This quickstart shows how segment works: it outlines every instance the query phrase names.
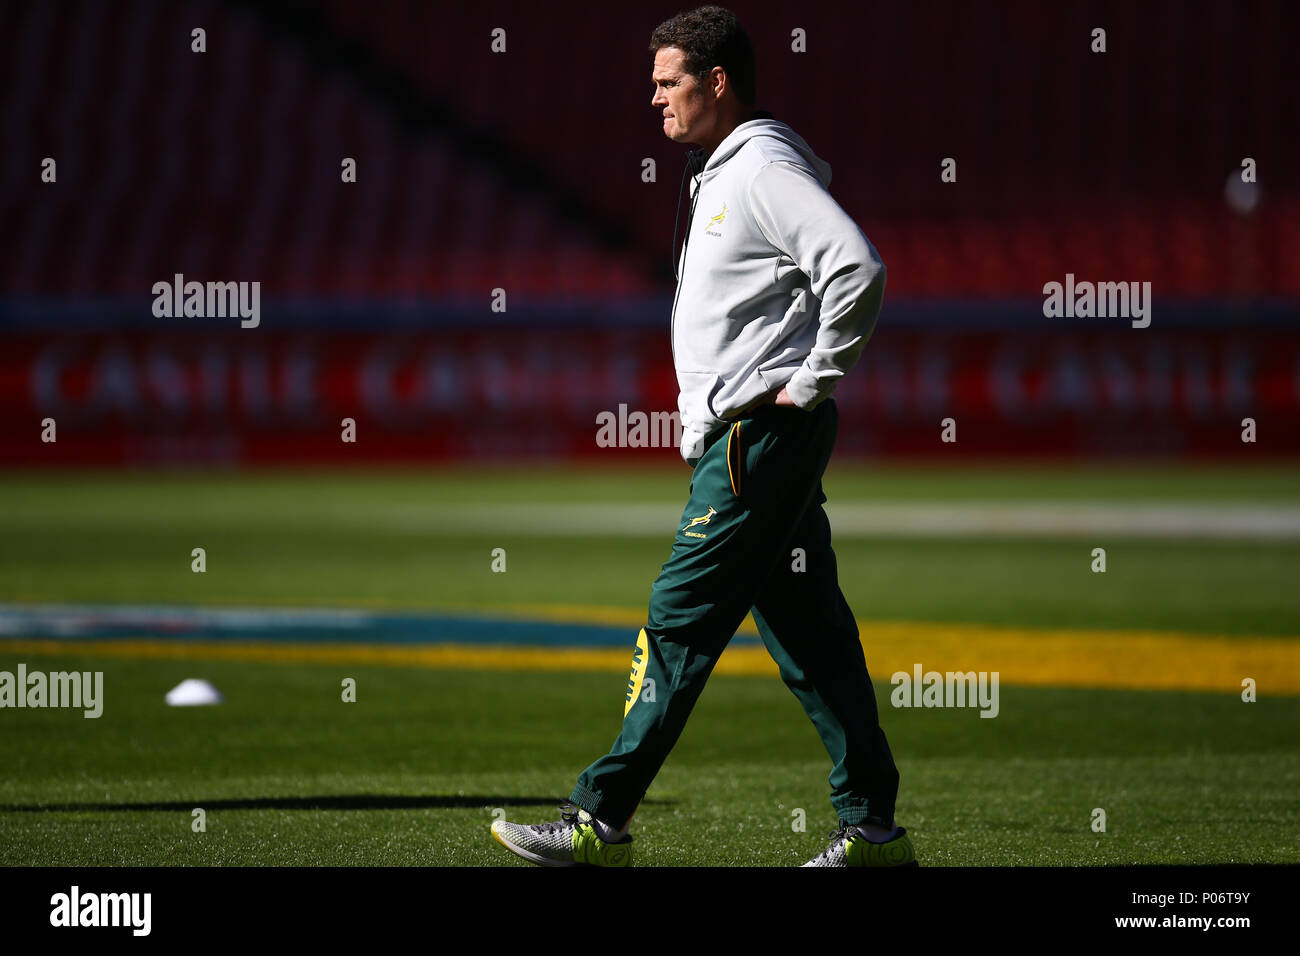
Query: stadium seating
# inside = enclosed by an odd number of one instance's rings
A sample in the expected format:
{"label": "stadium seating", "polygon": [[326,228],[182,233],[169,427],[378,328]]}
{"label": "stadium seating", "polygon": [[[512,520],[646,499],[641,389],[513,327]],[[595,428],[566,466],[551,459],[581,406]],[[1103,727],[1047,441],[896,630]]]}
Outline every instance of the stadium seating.
{"label": "stadium seating", "polygon": [[[591,3],[487,9],[475,5],[359,2],[160,5],[140,0],[94,6],[53,1],[0,7],[0,45],[16,79],[0,98],[0,128],[9,147],[0,158],[5,216],[0,295],[128,295],[175,271],[221,277],[259,276],[275,294],[308,297],[469,297],[500,286],[526,298],[660,294],[671,281],[669,246],[685,150],[663,139],[652,107],[646,42],[656,19],[640,8]],[[1295,34],[1296,6],[1267,6],[1253,55],[1248,44],[1215,45],[1220,9],[1167,2],[1111,10],[1107,54],[1090,52],[1088,10],[1020,2],[989,9],[892,2],[844,12],[800,11],[809,53],[790,52],[789,25],[749,13],[760,62],[760,105],[792,124],[835,169],[832,191],[875,242],[890,268],[890,296],[1024,298],[1067,272],[1095,278],[1149,279],[1164,297],[1278,298],[1300,294],[1300,197],[1279,171],[1297,147],[1296,123],[1283,121],[1282,37]],[[1225,203],[1225,184],[1245,155],[1258,159],[1262,202],[1247,215]],[[966,19],[927,42],[927,17]],[[940,183],[939,162],[946,155],[958,159],[958,183]],[[58,160],[57,186],[36,178],[45,155]],[[339,182],[345,155],[358,161],[357,183]],[[190,30],[207,30],[207,53],[190,52]],[[494,27],[506,29],[507,53],[489,49]],[[643,159],[657,162],[656,182],[641,181]]]}

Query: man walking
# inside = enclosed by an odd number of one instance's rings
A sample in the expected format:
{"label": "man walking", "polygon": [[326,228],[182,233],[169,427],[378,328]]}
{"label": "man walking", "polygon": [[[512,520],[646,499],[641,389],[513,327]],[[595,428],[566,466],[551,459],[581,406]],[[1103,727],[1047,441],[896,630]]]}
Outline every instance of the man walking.
{"label": "man walking", "polygon": [[675,743],[721,652],[751,609],[763,642],[816,727],[834,764],[829,778],[839,827],[812,866],[916,865],[907,832],[893,823],[899,777],[884,733],[852,613],[839,588],[821,484],[838,428],[832,390],[860,356],[881,308],[886,269],[872,245],[826,190],[831,170],[789,126],[756,109],[753,47],[732,13],[709,5],[667,20],[652,33],[654,106],[662,110],[665,136],[702,147],[690,154],[691,210],[679,266],[671,334],[683,430],[681,453],[693,469],[691,490],[670,558],[654,584],[645,628],[639,633],[620,734],[609,752],[581,773],[560,822],[533,826],[496,821],[491,832],[507,849],[542,865],[630,865],[630,818]]}

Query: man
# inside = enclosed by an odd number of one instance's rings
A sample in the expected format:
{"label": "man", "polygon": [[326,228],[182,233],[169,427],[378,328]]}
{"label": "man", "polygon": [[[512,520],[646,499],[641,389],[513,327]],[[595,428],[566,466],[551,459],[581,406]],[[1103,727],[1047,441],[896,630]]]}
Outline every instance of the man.
{"label": "man", "polygon": [[826,190],[831,170],[790,127],[755,109],[754,57],[748,37],[730,12],[712,5],[667,20],[652,35],[654,98],[669,139],[702,147],[691,153],[691,213],[680,263],[671,331],[683,429],[681,453],[693,469],[691,492],[670,558],[654,584],[646,626],[638,636],[622,729],[611,751],[582,772],[560,821],[533,827],[496,821],[493,837],[519,855],[541,865],[628,865],[631,861],[630,818],[675,743],[722,650],[751,609],[764,643],[820,734],[834,764],[829,780],[840,825],[812,866],[916,865],[911,842],[893,819],[899,777],[883,731],[854,618],[839,589],[820,481],[834,445],[838,414],[830,393],[859,357],[880,312],[886,270],[872,245]]}

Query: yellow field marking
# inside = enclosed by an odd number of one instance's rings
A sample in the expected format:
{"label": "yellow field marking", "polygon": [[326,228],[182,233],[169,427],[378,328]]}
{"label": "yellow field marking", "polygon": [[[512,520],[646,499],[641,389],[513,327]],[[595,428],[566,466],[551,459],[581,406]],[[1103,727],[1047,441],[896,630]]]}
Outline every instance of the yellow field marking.
{"label": "yellow field marking", "polygon": [[365,664],[460,669],[581,671],[612,671],[626,673],[631,656],[631,641],[628,649],[548,648],[533,646],[440,644],[430,645],[207,641],[174,641],[144,639],[136,640],[0,640],[0,652],[7,654],[50,654],[118,657],[136,659],[221,660],[284,663]]}
{"label": "yellow field marking", "polygon": [[[1182,690],[1240,694],[1242,678],[1254,678],[1261,694],[1300,694],[1300,639],[1206,636],[1180,633],[1039,628],[1033,629],[960,624],[858,621],[872,677],[885,682],[896,671],[911,672],[918,662],[925,671],[998,671],[1003,685]],[[530,646],[445,644],[430,645],[144,640],[48,640],[0,641],[0,651],[7,657],[14,654],[59,654],[134,658],[366,664],[454,669],[627,672],[635,631],[629,631],[628,648],[557,648]],[[776,676],[777,667],[762,647],[733,643],[715,667],[719,674]],[[644,625],[643,613],[613,609],[588,609],[587,620],[632,627]],[[551,607],[556,620],[572,620],[577,616]]]}
{"label": "yellow field marking", "polygon": [[1243,678],[1254,678],[1260,693],[1300,694],[1300,639],[1202,635],[1163,632],[999,627],[959,624],[937,624],[858,622],[872,676],[885,679],[896,670],[910,671],[917,662],[927,671],[999,671],[1001,683],[1014,685],[1206,691],[1239,694]]}

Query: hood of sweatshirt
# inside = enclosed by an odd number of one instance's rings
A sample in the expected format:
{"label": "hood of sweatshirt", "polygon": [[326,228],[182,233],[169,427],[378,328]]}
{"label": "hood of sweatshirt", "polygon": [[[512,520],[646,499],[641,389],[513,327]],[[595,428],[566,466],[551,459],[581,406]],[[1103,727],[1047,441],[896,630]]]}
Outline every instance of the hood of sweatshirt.
{"label": "hood of sweatshirt", "polygon": [[[823,185],[828,187],[831,181],[831,165],[815,154],[805,140],[788,125],[773,118],[770,113],[760,112],[758,118],[738,125],[719,145],[705,163],[701,177],[707,180],[743,146],[752,139],[763,137],[772,137],[785,143],[800,154],[817,174]],[[701,149],[694,152],[702,154]]]}

